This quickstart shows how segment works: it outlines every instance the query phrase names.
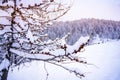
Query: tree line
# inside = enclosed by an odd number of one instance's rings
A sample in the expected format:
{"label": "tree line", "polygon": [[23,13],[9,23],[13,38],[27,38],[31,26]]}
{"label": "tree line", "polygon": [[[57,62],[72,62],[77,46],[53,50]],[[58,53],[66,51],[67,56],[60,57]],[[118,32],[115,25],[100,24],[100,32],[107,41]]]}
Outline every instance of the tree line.
{"label": "tree line", "polygon": [[103,20],[97,19],[91,18],[93,19],[84,19],[72,21],[61,22],[63,21],[58,22],[54,22],[53,25],[47,26],[50,27],[42,32],[42,33],[46,33],[48,36],[49,37],[44,39],[48,40],[46,39],[51,39],[53,40],[58,37],[59,38],[63,37],[65,35],[70,33],[69,37],[68,38],[67,43],[72,44],[73,44],[82,36],[88,36],[92,35],[93,38],[94,36],[94,38],[98,36],[100,37],[98,38],[107,39],[120,39],[120,21],[107,20]]}

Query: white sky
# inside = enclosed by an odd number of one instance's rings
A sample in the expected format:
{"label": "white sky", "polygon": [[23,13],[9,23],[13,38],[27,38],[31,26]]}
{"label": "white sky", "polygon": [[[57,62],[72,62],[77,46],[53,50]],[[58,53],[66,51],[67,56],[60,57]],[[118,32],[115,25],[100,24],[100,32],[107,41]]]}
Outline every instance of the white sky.
{"label": "white sky", "polygon": [[75,2],[73,6],[69,12],[64,16],[63,15],[62,20],[74,20],[78,19],[76,20],[83,18],[97,18],[102,19],[115,20],[120,21],[120,0],[75,0]]}

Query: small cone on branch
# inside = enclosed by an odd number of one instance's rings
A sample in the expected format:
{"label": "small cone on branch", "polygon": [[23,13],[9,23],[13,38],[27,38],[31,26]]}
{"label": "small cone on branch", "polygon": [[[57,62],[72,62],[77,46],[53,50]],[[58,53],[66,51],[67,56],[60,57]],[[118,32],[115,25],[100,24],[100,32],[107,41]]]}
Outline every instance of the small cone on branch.
{"label": "small cone on branch", "polygon": [[50,2],[53,2],[55,0],[50,0]]}
{"label": "small cone on branch", "polygon": [[43,4],[44,3],[48,2],[48,0],[42,0]]}

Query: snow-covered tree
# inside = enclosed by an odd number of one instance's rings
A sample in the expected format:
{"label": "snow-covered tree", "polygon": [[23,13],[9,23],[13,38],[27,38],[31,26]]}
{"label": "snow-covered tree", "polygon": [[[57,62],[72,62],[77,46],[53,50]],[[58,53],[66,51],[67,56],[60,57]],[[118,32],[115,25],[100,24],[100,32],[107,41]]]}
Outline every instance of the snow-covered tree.
{"label": "snow-covered tree", "polygon": [[[70,33],[70,36],[68,38],[67,43],[71,45],[72,45],[80,38],[78,37],[85,36],[89,36],[92,32],[92,36],[94,39],[99,37],[101,40],[108,39],[106,40],[113,39],[120,39],[120,21],[107,20],[97,19],[91,18],[93,19],[84,19],[72,21],[60,22],[54,22],[54,24],[49,26],[52,26],[43,32],[46,33],[49,35],[49,39],[53,39],[53,41],[56,37],[60,37],[58,38],[62,37],[67,34]],[[91,40],[92,41],[93,41],[92,37]]]}
{"label": "snow-covered tree", "polygon": [[67,39],[67,35],[62,38],[63,39],[58,39],[58,38],[53,41],[52,40],[44,41],[42,39],[48,36],[46,34],[40,35],[44,29],[45,30],[47,27],[47,25],[50,25],[52,21],[53,21],[64,15],[67,11],[68,12],[72,4],[71,5],[71,0],[46,0],[1,0],[0,3],[0,80],[7,80],[7,77],[10,66],[11,67],[20,65],[22,63],[29,61],[35,60],[42,61],[56,65],[61,67],[68,71],[73,72],[76,76],[80,77],[84,77],[84,74],[82,74],[79,72],[73,69],[68,68],[62,65],[63,62],[68,62],[66,61],[75,62],[86,64],[87,64],[87,62],[78,57],[76,57],[76,54],[80,52],[82,48],[86,45],[89,40],[89,39],[84,40],[84,42],[79,41],[81,42],[75,44],[74,46],[70,46],[66,44],[65,40]]}

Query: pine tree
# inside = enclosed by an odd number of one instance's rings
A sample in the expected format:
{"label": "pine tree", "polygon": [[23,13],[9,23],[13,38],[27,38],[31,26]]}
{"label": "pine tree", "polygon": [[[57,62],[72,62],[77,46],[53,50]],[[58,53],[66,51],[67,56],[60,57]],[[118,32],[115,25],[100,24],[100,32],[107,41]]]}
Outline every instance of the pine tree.
{"label": "pine tree", "polygon": [[[66,51],[68,47],[66,43],[62,40],[66,40],[67,35],[61,39],[56,39],[53,41],[50,40],[49,42],[43,41],[42,42],[42,38],[46,37],[47,35],[44,34],[42,35],[39,34],[48,27],[46,26],[51,22],[57,19],[62,16],[70,10],[71,4],[66,5],[66,4],[55,1],[53,3],[53,0],[44,2],[37,0],[4,0],[1,2],[0,0],[0,64],[1,66],[4,62],[6,64],[5,67],[1,68],[0,73],[0,79],[3,80],[7,80],[7,78],[8,72],[11,66],[16,66],[21,64],[22,63],[29,61],[35,60],[47,62],[61,67],[71,72],[75,73],[76,76],[80,77],[84,77],[84,75],[74,70],[71,70],[58,63],[60,63],[64,61],[69,60],[81,63],[87,63],[78,59],[80,58],[76,58],[73,55],[81,51],[81,50],[86,43],[81,45],[77,48],[71,52],[67,51],[69,52]],[[61,50],[64,52],[61,52],[62,54],[57,55],[53,53],[55,50]],[[34,57],[37,56],[39,57]],[[46,50],[47,48],[47,52]]]}

